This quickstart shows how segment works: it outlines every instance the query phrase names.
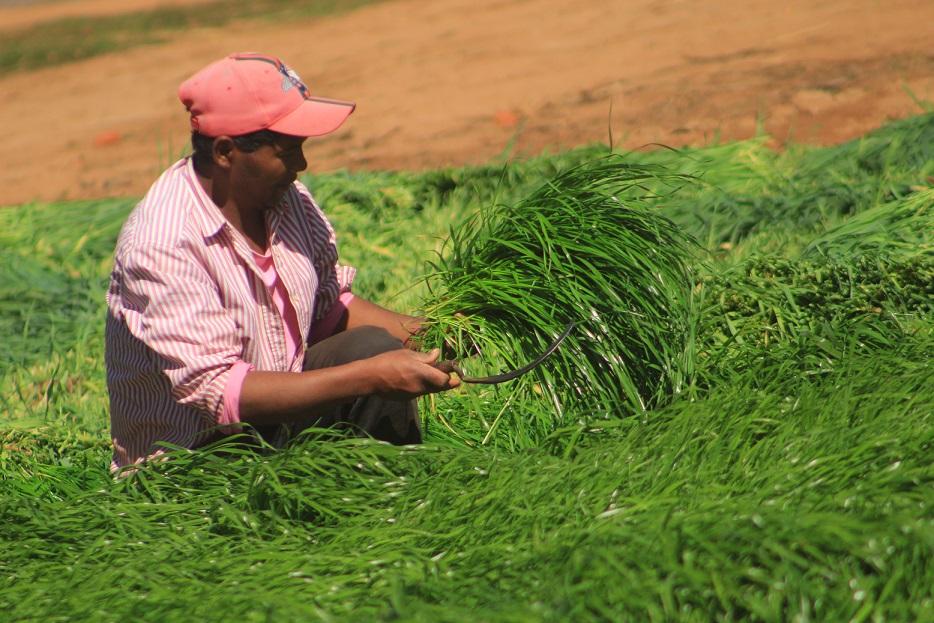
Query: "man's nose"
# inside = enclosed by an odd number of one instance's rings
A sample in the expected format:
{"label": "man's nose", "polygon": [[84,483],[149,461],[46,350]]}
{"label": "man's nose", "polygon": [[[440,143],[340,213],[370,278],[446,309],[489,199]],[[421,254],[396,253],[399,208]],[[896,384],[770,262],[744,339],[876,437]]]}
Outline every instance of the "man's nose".
{"label": "man's nose", "polygon": [[295,166],[294,170],[296,173],[304,171],[307,169],[307,161],[305,157],[303,152],[299,152],[295,160]]}

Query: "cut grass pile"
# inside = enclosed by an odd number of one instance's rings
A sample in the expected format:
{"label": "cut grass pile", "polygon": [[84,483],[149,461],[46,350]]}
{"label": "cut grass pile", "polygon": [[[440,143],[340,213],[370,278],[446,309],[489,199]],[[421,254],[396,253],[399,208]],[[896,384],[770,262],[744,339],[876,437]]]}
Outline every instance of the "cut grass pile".
{"label": "cut grass pile", "polygon": [[691,279],[687,268],[692,250],[686,234],[657,211],[654,203],[665,198],[649,187],[654,185],[671,194],[692,179],[657,166],[633,164],[620,157],[609,157],[574,167],[551,180],[512,206],[493,205],[454,230],[433,275],[427,315],[437,321],[441,334],[448,333],[460,352],[478,352],[487,365],[496,359],[514,370],[535,357],[570,323],[577,323],[546,368],[509,386],[509,399],[517,404],[541,403],[554,417],[542,423],[545,435],[559,423],[580,417],[619,416],[621,411],[641,411],[666,402],[671,395],[680,393],[691,371]]}
{"label": "cut grass pile", "polygon": [[[0,212],[1,273],[0,426],[0,605],[8,619],[401,620],[934,620],[934,369],[934,261],[931,177],[934,173],[934,115],[900,121],[846,146],[769,152],[759,141],[609,159],[599,146],[513,164],[411,174],[340,174],[306,179],[333,218],[346,260],[360,268],[359,293],[400,309],[426,304],[442,329],[486,342],[468,365],[507,365],[538,349],[588,300],[601,312],[618,301],[655,314],[651,322],[607,332],[632,352],[631,373],[651,374],[630,393],[601,356],[586,360],[595,381],[615,381],[575,397],[561,358],[514,386],[470,387],[423,401],[429,443],[410,449],[312,434],[280,453],[259,454],[231,445],[176,457],[117,484],[108,476],[107,407],[102,365],[103,297],[115,235],[132,202],[114,201],[25,206]],[[639,300],[654,276],[634,270],[644,260],[668,270],[671,291],[652,301]],[[613,164],[612,183],[593,193],[552,194],[566,181],[593,190],[592,172]],[[606,248],[586,228],[596,223],[607,240],[629,245]],[[600,347],[578,335],[570,355]],[[658,260],[648,249],[664,234],[670,242]],[[687,361],[680,393],[670,373]],[[581,268],[595,258],[608,263],[589,273]],[[653,173],[621,194],[640,171]],[[468,277],[484,270],[485,290]],[[558,389],[562,410],[544,396]]]}

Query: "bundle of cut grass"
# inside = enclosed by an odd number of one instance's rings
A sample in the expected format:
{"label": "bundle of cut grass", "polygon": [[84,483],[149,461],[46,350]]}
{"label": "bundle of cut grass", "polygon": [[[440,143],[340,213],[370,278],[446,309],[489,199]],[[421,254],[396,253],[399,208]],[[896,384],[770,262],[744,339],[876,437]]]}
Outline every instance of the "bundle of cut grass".
{"label": "bundle of cut grass", "polygon": [[[648,409],[683,389],[692,369],[689,267],[691,244],[687,236],[654,208],[659,201],[693,179],[658,165],[634,164],[617,155],[575,167],[558,176],[513,205],[498,205],[482,210],[462,228],[452,232],[428,281],[431,297],[425,307],[427,316],[435,322],[425,341],[439,344],[443,333],[459,352],[476,354],[466,364],[467,374],[484,374],[520,366],[539,354],[568,323],[578,323],[568,339],[546,365],[510,385],[507,397],[552,425],[570,416],[623,414]],[[486,400],[496,408],[506,410],[499,400]],[[544,410],[529,406],[547,404]]]}
{"label": "bundle of cut grass", "polygon": [[818,238],[812,241],[805,251],[805,255],[814,256],[848,257],[866,253],[884,253],[896,255],[920,257],[934,255],[934,188],[920,188],[906,197],[872,207],[825,232]]}

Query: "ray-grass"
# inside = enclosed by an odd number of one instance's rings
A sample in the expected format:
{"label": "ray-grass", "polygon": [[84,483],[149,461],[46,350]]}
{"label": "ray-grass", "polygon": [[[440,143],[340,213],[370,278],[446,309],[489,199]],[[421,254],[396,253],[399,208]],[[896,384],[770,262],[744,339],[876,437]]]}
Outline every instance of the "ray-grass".
{"label": "ray-grass", "polygon": [[551,426],[587,414],[620,414],[639,412],[665,402],[690,381],[691,279],[689,275],[690,240],[654,207],[665,198],[656,189],[664,186],[669,194],[693,180],[658,166],[633,164],[615,156],[575,167],[551,180],[513,205],[496,204],[481,211],[476,218],[453,231],[429,280],[430,297],[425,305],[428,317],[436,322],[436,333],[449,333],[457,352],[477,354],[463,364],[472,370],[498,365],[515,368],[532,359],[569,323],[578,323],[564,344],[548,361],[547,372],[533,374],[511,385],[505,392],[521,404],[536,402],[553,411]]}
{"label": "ray-grass", "polygon": [[805,250],[805,255],[827,255],[845,258],[869,253],[890,255],[895,254],[921,259],[934,257],[934,188],[918,187],[917,191],[898,201],[887,202],[864,211],[827,231],[812,241]]}
{"label": "ray-grass", "polygon": [[555,455],[545,449],[521,453],[436,447],[401,449],[369,442],[305,440],[276,455],[189,453],[124,481],[80,494],[61,488],[67,502],[45,498],[1,507],[8,555],[0,568],[7,582],[0,599],[14,618],[36,614],[112,620],[145,612],[220,620],[234,607],[244,614],[327,619],[324,615],[456,619],[473,607],[501,621],[534,615],[549,620],[633,617],[641,620],[788,619],[798,616],[826,620],[851,619],[862,613],[893,619],[917,619],[932,614],[933,472],[927,457],[934,439],[932,368],[918,356],[932,348],[931,335],[921,335],[888,353],[841,345],[849,354],[825,374],[784,377],[779,363],[764,362],[740,381],[694,403],[677,402],[647,419],[613,420],[568,454]]}
{"label": "ray-grass", "polygon": [[[931,114],[899,122],[845,146],[772,153],[755,141],[675,152],[630,154],[627,161],[701,179],[651,205],[713,252],[688,259],[696,302],[694,388],[631,418],[588,414],[556,423],[553,408],[508,390],[471,387],[425,401],[429,443],[415,451],[353,440],[305,439],[281,453],[262,454],[231,447],[180,455],[123,482],[109,478],[100,323],[112,244],[130,202],[30,206],[0,212],[2,244],[0,385],[0,607],[8,620],[237,619],[361,620],[929,620],[934,619],[932,468],[934,393],[931,289],[929,207]],[[422,262],[475,211],[518,204],[546,180],[606,151],[590,148],[521,163],[413,174],[347,174],[308,180],[336,224],[343,254],[361,267],[360,294],[408,306],[425,299]],[[526,237],[522,245],[554,249],[551,238]],[[514,247],[508,230],[496,237]],[[576,294],[573,278],[560,284]]]}

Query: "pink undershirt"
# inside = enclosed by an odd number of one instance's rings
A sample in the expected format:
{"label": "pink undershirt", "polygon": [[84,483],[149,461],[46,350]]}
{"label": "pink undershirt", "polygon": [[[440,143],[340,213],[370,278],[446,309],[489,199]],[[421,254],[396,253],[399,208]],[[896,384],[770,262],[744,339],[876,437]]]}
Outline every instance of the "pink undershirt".
{"label": "pink undershirt", "polygon": [[[285,330],[286,352],[293,357],[298,356],[300,351],[301,334],[296,313],[283,283],[277,273],[272,256],[260,254],[253,250],[253,256],[260,271],[261,277],[269,292],[273,302],[284,322]],[[239,359],[232,367],[224,391],[222,412],[219,418],[222,433],[231,434],[239,429],[235,425],[240,422],[239,411],[239,401],[243,383],[248,372],[253,371],[255,366]],[[314,325],[308,339],[312,344],[332,335],[353,297],[352,292],[344,291],[325,317]]]}

